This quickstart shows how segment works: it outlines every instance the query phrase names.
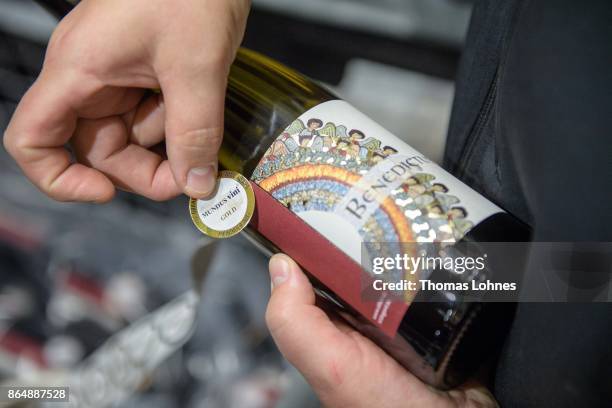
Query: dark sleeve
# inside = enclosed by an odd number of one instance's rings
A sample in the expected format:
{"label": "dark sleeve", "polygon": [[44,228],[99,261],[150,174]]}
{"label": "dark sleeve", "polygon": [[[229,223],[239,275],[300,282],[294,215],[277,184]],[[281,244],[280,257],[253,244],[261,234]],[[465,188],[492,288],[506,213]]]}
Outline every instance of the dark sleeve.
{"label": "dark sleeve", "polygon": [[511,41],[506,64],[501,75],[499,101],[501,132],[512,152],[522,187],[534,220],[536,240],[565,241],[612,241],[612,3],[604,0],[594,1],[549,0],[531,2],[523,8]]}
{"label": "dark sleeve", "polygon": [[[498,101],[500,134],[511,151],[518,179],[533,218],[535,241],[612,241],[612,3],[605,1],[534,1],[526,4],[520,12],[500,78]],[[502,406],[541,407],[605,407],[612,402],[612,303],[524,303],[519,305],[514,323],[498,366],[495,382],[495,394]]]}

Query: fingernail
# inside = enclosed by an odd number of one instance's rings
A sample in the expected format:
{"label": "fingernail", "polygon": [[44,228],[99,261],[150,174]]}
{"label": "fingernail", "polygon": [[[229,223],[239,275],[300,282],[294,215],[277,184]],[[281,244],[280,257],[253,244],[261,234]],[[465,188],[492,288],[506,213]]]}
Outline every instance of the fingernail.
{"label": "fingernail", "polygon": [[288,280],[290,271],[290,266],[287,260],[280,256],[274,256],[270,261],[269,270],[270,268],[270,274],[272,289],[280,285]]}
{"label": "fingernail", "polygon": [[212,165],[205,167],[193,168],[188,172],[187,185],[188,194],[197,196],[196,198],[202,197],[207,195],[214,189],[216,182],[215,171]]}

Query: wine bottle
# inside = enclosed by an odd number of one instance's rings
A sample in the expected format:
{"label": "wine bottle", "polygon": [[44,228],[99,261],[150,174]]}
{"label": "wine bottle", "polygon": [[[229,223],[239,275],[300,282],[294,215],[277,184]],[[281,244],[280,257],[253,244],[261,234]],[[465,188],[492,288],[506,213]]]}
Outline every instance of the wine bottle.
{"label": "wine bottle", "polygon": [[[342,289],[331,275],[343,274],[343,270],[329,271],[330,266],[310,261],[330,250],[338,251],[357,262],[361,261],[361,242],[488,242],[528,241],[530,232],[525,225],[477,193],[317,83],[278,62],[250,50],[240,49],[230,72],[225,106],[225,134],[219,157],[221,168],[239,172],[250,178],[256,187],[264,190],[277,201],[267,206],[281,205],[326,239],[328,246],[301,248],[294,221],[290,221],[291,230],[276,232],[275,243],[267,239],[265,231],[253,224],[245,231],[260,247],[285,250],[293,257],[313,265],[319,271],[307,270],[320,296],[332,307],[421,379],[439,388],[453,387],[466,379],[500,344],[511,321],[513,306],[507,303],[461,302],[455,294],[443,290],[419,294],[421,298],[407,306],[390,333],[377,321],[354,306],[362,300],[331,290],[325,279],[334,280],[334,287]],[[381,189],[386,197],[368,201],[363,192],[388,175],[389,185]],[[281,213],[274,212],[274,217],[289,218]],[[345,276],[346,281],[360,279],[354,276]],[[435,278],[445,271],[436,271]]]}
{"label": "wine bottle", "polygon": [[[453,290],[420,291],[412,301],[387,303],[355,296],[355,282],[368,275],[368,270],[356,275],[354,265],[359,266],[363,242],[456,242],[455,247],[463,243],[528,241],[529,227],[477,193],[317,83],[278,62],[252,51],[240,49],[230,71],[226,98],[224,139],[219,155],[220,168],[235,171],[249,177],[258,195],[254,220],[244,231],[257,246],[270,254],[283,250],[299,262],[309,276],[324,307],[342,316],[423,381],[442,389],[452,387],[462,382],[490,357],[503,340],[512,318],[513,304],[466,301]],[[478,276],[455,276],[439,268],[430,275],[431,280],[477,279],[490,273],[485,270]],[[64,0],[40,1],[61,16],[68,8]],[[381,179],[389,184],[369,196],[362,193]],[[369,308],[373,304],[389,309]]]}

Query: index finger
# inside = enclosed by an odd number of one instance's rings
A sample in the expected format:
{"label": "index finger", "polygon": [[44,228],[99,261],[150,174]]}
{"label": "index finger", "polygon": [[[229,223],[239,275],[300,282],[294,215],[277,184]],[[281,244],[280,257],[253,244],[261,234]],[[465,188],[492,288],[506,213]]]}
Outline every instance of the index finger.
{"label": "index finger", "polygon": [[69,73],[62,75],[53,75],[44,71],[24,96],[18,106],[4,134],[4,146],[30,180],[43,192],[56,200],[65,201],[89,201],[102,202],[110,200],[114,194],[114,186],[101,172],[83,165],[73,162],[70,154],[64,147],[74,132],[78,116],[75,107],[78,101],[84,99],[88,89],[87,85],[75,87],[75,82]]}

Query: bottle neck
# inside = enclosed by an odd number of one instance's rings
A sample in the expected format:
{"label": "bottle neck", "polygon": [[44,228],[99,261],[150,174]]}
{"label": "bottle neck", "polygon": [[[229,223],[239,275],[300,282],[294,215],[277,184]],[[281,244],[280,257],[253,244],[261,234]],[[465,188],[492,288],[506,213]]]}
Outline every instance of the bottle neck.
{"label": "bottle neck", "polygon": [[338,98],[320,85],[274,60],[252,51],[242,48],[238,52],[234,63],[231,68],[228,83],[225,111],[225,131],[224,140],[219,157],[220,167],[244,173],[248,178],[266,151],[289,124],[306,111],[321,103]]}

